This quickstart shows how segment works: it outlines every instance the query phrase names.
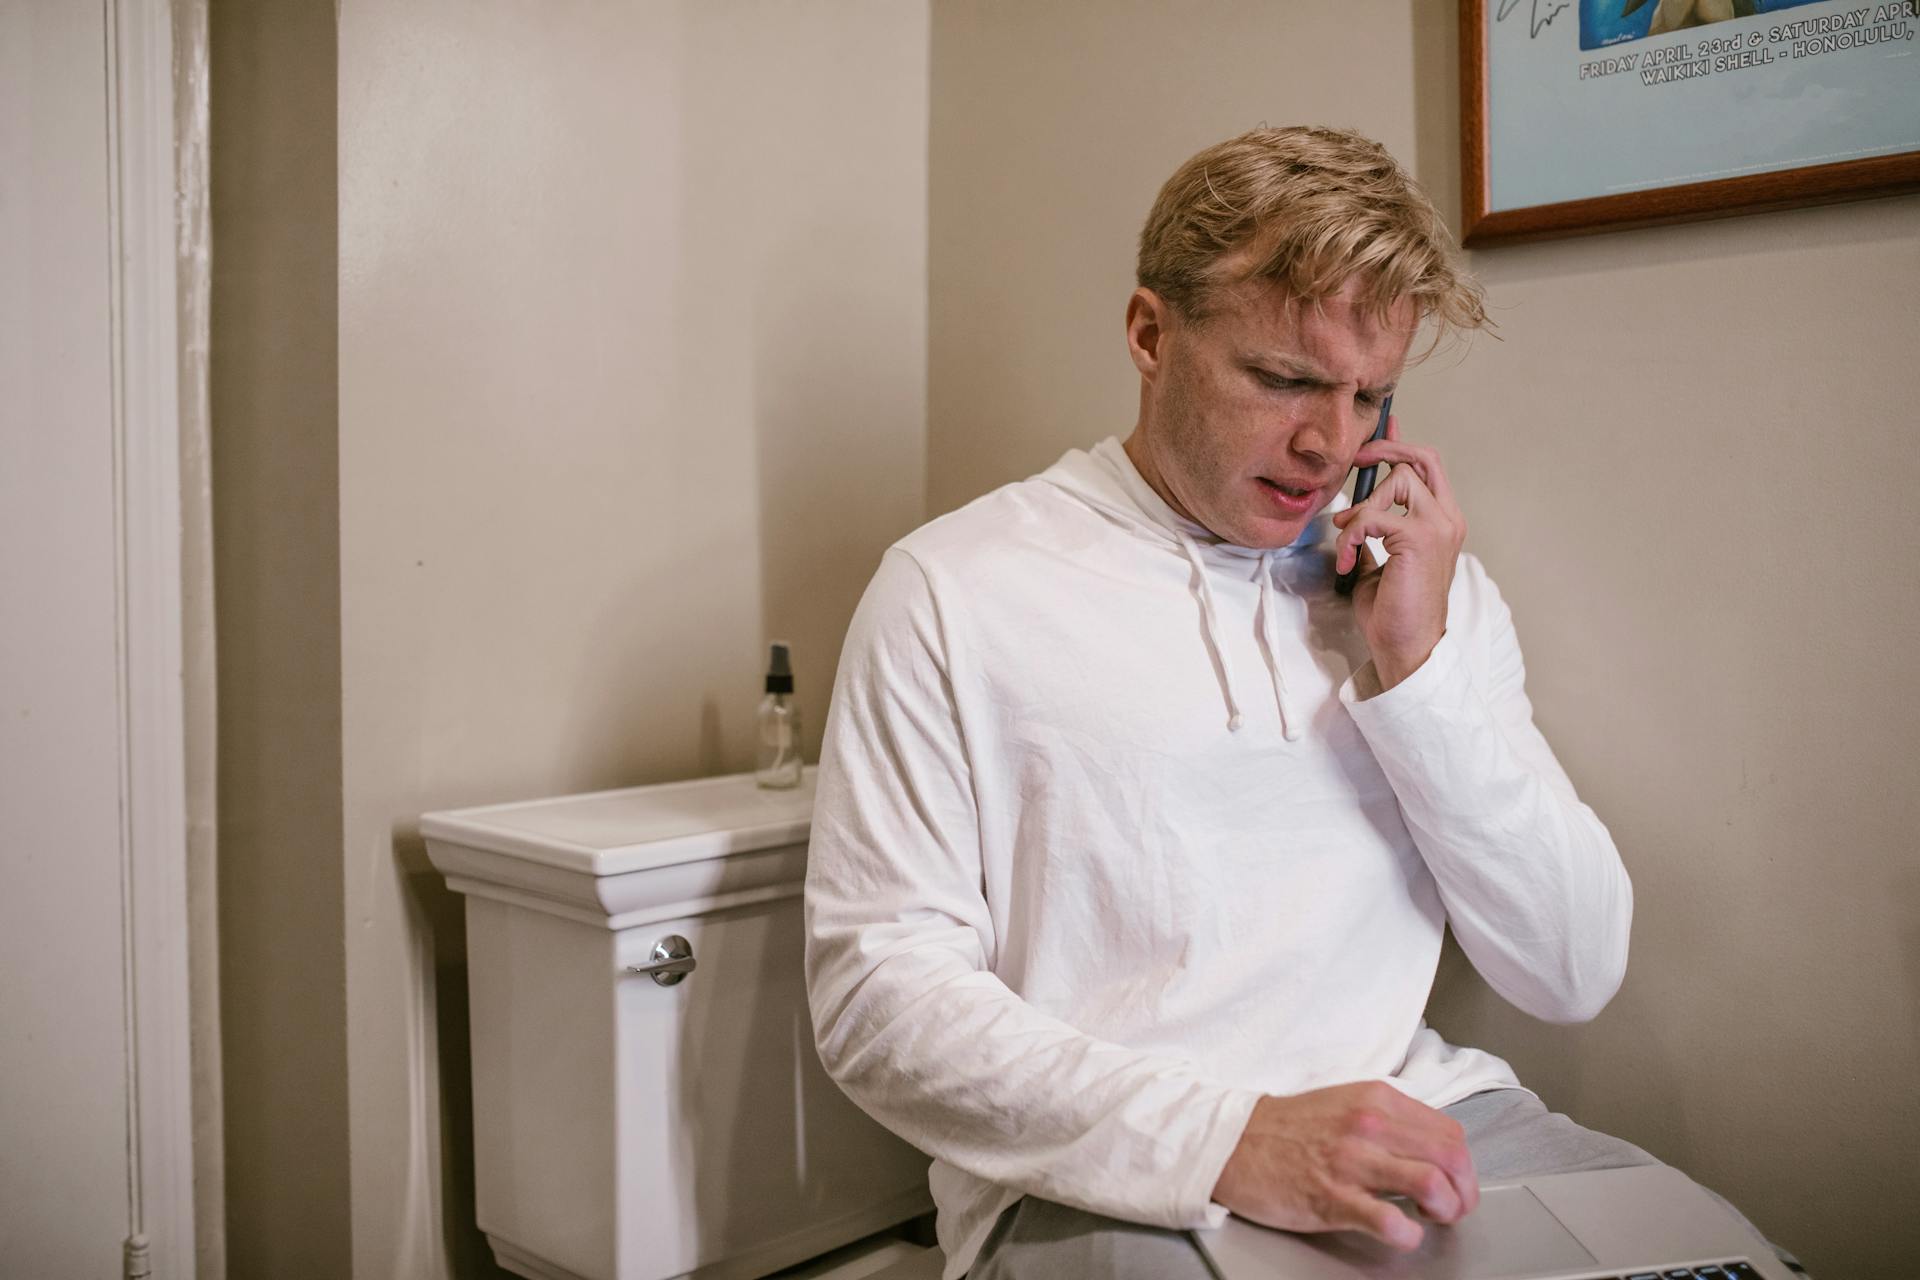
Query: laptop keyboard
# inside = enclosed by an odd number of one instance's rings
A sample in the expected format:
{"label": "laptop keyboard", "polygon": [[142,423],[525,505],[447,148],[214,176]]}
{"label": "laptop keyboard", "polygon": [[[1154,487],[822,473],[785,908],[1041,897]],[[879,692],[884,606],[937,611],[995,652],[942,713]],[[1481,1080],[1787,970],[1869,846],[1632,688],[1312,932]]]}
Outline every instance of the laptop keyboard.
{"label": "laptop keyboard", "polygon": [[1762,1280],[1759,1274],[1745,1259],[1720,1263],[1668,1269],[1634,1272],[1614,1280]]}

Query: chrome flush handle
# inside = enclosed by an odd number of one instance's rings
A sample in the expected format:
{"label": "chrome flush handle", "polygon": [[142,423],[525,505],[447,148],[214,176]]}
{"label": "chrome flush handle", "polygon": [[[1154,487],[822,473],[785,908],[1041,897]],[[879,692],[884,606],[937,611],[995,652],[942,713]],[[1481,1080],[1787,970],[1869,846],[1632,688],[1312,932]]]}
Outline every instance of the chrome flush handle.
{"label": "chrome flush handle", "polygon": [[657,940],[651,952],[652,963],[627,967],[627,973],[650,975],[656,984],[669,987],[680,982],[697,967],[691,945],[683,936],[676,934]]}

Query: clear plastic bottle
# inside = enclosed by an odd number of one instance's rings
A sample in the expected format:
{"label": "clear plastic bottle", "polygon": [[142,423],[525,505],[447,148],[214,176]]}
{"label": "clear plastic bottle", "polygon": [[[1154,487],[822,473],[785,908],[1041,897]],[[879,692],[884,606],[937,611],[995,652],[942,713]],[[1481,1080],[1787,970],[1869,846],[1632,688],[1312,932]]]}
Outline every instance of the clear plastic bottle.
{"label": "clear plastic bottle", "polygon": [[798,708],[793,699],[794,682],[790,664],[789,645],[775,641],[771,646],[769,668],[765,683],[765,694],[757,713],[759,746],[756,779],[760,787],[786,789],[799,786],[802,780],[801,731]]}

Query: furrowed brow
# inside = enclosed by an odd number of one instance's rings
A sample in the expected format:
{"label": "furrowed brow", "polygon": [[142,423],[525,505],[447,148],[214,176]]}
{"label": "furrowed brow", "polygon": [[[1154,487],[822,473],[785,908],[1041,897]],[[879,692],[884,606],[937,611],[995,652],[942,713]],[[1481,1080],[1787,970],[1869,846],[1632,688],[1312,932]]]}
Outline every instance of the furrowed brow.
{"label": "furrowed brow", "polygon": [[[1307,358],[1289,354],[1255,352],[1244,356],[1246,362],[1269,368],[1307,384],[1318,387],[1333,387],[1344,385],[1344,380],[1333,377],[1327,370]],[[1383,383],[1358,389],[1380,400],[1397,390],[1398,377]]]}
{"label": "furrowed brow", "polygon": [[1253,352],[1244,357],[1246,362],[1274,370],[1296,380],[1318,386],[1331,386],[1339,384],[1324,368],[1305,358],[1285,354],[1265,352]]}

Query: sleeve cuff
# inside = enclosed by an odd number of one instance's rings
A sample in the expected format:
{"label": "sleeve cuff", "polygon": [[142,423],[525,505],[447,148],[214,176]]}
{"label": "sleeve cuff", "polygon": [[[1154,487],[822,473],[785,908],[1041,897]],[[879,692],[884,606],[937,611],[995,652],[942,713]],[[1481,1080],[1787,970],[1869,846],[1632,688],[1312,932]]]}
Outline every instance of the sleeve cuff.
{"label": "sleeve cuff", "polygon": [[1470,689],[1471,683],[1454,629],[1448,628],[1420,668],[1392,688],[1381,692],[1377,670],[1371,660],[1354,672],[1339,690],[1339,697],[1363,729],[1374,723],[1386,723],[1439,700],[1454,701]]}
{"label": "sleeve cuff", "polygon": [[1419,669],[1393,688],[1367,699],[1354,679],[1341,689],[1341,700],[1402,804],[1410,824],[1431,828],[1444,820],[1464,822],[1483,839],[1491,814],[1509,812],[1512,798],[1500,791],[1504,777],[1502,735],[1472,673],[1462,642],[1449,630]]}
{"label": "sleeve cuff", "polygon": [[1228,1218],[1228,1210],[1211,1200],[1212,1192],[1243,1134],[1255,1105],[1262,1095],[1256,1090],[1229,1088],[1215,1108],[1209,1130],[1189,1167],[1189,1175],[1177,1190],[1176,1213],[1181,1229],[1217,1228]]}

